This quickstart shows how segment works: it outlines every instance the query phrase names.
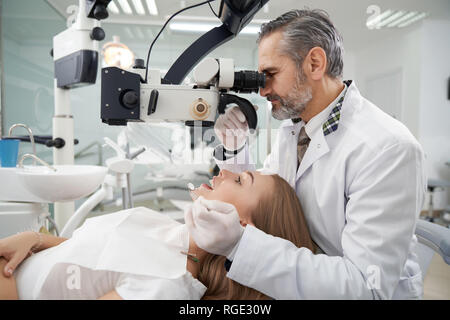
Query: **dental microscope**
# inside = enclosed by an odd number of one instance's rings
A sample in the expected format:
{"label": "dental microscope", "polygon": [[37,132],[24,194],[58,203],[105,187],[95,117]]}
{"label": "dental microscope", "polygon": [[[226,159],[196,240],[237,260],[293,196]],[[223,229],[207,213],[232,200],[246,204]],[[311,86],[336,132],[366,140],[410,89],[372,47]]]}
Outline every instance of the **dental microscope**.
{"label": "dental microscope", "polygon": [[[241,109],[247,119],[251,130],[257,127],[257,117],[255,109],[249,101],[229,92],[244,93],[256,92],[265,85],[265,76],[255,71],[235,71],[233,61],[229,59],[204,59],[208,53],[224,43],[235,38],[269,0],[221,0],[218,16],[222,24],[203,35],[184,51],[162,78],[159,70],[149,69],[149,58],[145,66],[144,60],[136,60],[135,66],[129,71],[110,66],[101,70],[101,120],[108,125],[125,125],[128,121],[151,122],[184,122],[187,126],[196,127],[212,126],[218,114],[224,113],[227,106],[234,103]],[[97,76],[99,57],[99,42],[105,38],[105,33],[99,23],[108,17],[107,7],[111,0],[79,0],[78,12],[75,22],[67,29],[54,36],[51,53],[54,61],[54,86],[55,112],[53,118],[53,126],[52,139],[46,144],[53,147],[53,165],[74,165],[74,122],[70,102],[70,91],[79,87],[95,84]],[[61,229],[75,212],[75,202],[55,202],[54,211],[56,223]],[[194,69],[195,84],[183,85],[183,79]]]}

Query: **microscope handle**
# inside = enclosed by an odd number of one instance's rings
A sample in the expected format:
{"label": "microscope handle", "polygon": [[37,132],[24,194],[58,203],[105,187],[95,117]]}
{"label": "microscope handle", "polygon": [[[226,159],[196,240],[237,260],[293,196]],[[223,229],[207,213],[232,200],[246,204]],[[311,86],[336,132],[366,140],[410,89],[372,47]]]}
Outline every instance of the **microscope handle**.
{"label": "microscope handle", "polygon": [[250,130],[255,130],[257,126],[257,114],[255,109],[253,105],[247,100],[238,96],[230,94],[222,93],[219,100],[218,110],[219,114],[224,114],[227,105],[231,103],[236,103],[245,116]]}

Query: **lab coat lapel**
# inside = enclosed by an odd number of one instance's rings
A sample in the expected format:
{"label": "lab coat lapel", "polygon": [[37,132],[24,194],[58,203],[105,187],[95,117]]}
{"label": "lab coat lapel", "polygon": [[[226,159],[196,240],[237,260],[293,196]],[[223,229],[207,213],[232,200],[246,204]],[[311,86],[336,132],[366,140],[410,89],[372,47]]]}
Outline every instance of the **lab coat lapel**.
{"label": "lab coat lapel", "polygon": [[[344,101],[339,101],[337,105],[333,107],[332,112],[328,117],[327,121],[314,132],[307,150],[298,169],[296,180],[300,179],[305,172],[309,169],[309,167],[322,157],[323,155],[327,154],[330,150],[325,138],[325,129],[327,132],[327,134],[331,134],[337,130],[338,125],[342,108],[338,105],[345,103],[345,95],[344,97]],[[349,88],[348,90],[351,91],[350,89],[356,86],[351,82],[346,83]]]}
{"label": "lab coat lapel", "polygon": [[297,173],[296,180],[299,180],[312,164],[313,164],[324,155],[329,152],[329,147],[324,136],[322,128],[321,128],[314,133],[307,150],[298,169]]}

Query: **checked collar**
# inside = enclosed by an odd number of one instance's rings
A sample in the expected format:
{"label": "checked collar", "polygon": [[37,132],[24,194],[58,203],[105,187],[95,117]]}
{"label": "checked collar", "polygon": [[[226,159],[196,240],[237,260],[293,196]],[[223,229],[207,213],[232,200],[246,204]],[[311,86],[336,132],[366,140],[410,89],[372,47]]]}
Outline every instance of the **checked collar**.
{"label": "checked collar", "polygon": [[[344,81],[346,85],[346,87],[344,93],[330,113],[327,119],[323,124],[322,127],[324,135],[325,136],[337,130],[338,128],[340,118],[341,114],[340,113],[343,102],[348,89],[352,83],[352,80]],[[292,122],[295,123],[302,121],[301,117],[296,119],[292,119]]]}
{"label": "checked collar", "polygon": [[348,89],[352,83],[352,79],[348,81],[343,82],[347,85],[346,86],[344,94],[339,100],[336,105],[332,110],[330,114],[325,122],[322,127],[324,135],[325,136],[337,130],[338,128],[341,113],[340,113],[343,102]]}

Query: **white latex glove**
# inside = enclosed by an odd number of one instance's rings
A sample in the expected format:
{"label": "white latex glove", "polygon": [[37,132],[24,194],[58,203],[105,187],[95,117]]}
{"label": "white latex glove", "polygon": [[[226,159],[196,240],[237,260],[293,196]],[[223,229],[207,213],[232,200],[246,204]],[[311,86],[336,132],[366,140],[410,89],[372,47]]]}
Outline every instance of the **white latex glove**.
{"label": "white latex glove", "polygon": [[217,120],[214,127],[215,132],[217,136],[226,149],[232,151],[240,149],[245,143],[247,137],[249,133],[249,128],[245,116],[237,105],[229,108],[225,110],[225,113],[220,115]]}
{"label": "white latex glove", "polygon": [[215,200],[207,200],[202,196],[185,209],[185,222],[188,228],[189,233],[192,237],[197,245],[204,250],[211,253],[228,257],[241,238],[245,229],[240,223],[240,219],[236,208],[231,204]]}

